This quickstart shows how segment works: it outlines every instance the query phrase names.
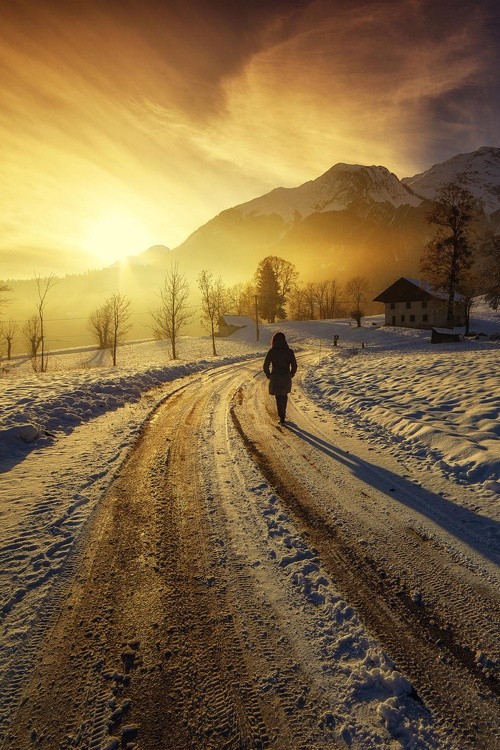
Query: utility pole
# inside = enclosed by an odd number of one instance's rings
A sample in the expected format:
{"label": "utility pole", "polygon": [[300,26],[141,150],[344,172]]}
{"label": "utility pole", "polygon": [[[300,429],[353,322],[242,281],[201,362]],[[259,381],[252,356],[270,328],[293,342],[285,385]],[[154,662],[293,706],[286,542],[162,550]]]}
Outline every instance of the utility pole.
{"label": "utility pole", "polygon": [[257,301],[258,299],[256,294],[255,296],[255,316],[256,336],[256,342],[258,342],[260,337],[259,327],[258,316],[258,305]]}

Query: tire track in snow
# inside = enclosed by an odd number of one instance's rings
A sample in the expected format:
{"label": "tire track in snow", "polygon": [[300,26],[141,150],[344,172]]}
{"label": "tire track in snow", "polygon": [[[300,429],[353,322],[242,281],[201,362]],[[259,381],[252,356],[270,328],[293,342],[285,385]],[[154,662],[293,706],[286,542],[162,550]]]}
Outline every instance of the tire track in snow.
{"label": "tire track in snow", "polygon": [[[400,583],[394,587],[392,578],[386,576],[373,548],[357,544],[344,533],[345,523],[336,525],[333,517],[323,511],[319,488],[313,498],[301,478],[311,473],[306,467],[300,468],[300,449],[304,444],[295,440],[293,434],[281,430],[280,440],[276,442],[273,428],[269,431],[269,419],[251,391],[244,396],[251,401],[243,405],[243,393],[234,412],[234,422],[244,442],[260,469],[290,510],[304,526],[320,556],[349,600],[354,605],[400,667],[404,669],[421,694],[450,728],[459,728],[463,743],[475,748],[495,748],[498,741],[496,719],[499,706],[497,676],[487,673],[469,657],[466,647],[460,646],[457,634],[444,629]],[[472,591],[472,601],[462,608],[457,606],[455,625],[459,626],[461,615],[465,613],[479,624],[486,611],[476,593]],[[498,621],[498,601],[490,593],[493,614]],[[331,496],[323,498],[323,504],[336,506]],[[356,528],[356,538],[363,536],[363,527]],[[294,463],[287,460],[288,456],[294,456]],[[481,613],[474,613],[476,603]]]}
{"label": "tire track in snow", "polygon": [[[294,531],[291,515],[274,494],[258,487],[262,477],[241,447],[228,416],[229,398],[244,377],[245,366],[202,378],[157,410],[95,517],[85,565],[77,565],[68,601],[51,633],[51,642],[40,643],[41,663],[36,667],[16,716],[15,731],[6,750],[29,747],[33,728],[49,747],[101,750],[135,741],[151,750],[203,748],[296,750],[307,747],[323,750],[354,743],[360,748],[391,747],[400,728],[401,712],[388,700],[379,700],[377,714],[392,730],[367,722],[364,693],[357,702],[327,691],[333,670],[349,670],[328,647],[345,624],[355,619],[351,605],[330,592],[311,538],[308,542]],[[391,679],[404,686],[405,680],[376,661],[363,679],[375,681],[384,698],[394,694],[376,681]],[[248,475],[238,468],[243,455],[250,465],[252,486],[247,486]],[[321,633],[317,644],[308,641],[310,627]],[[234,530],[243,511],[248,515],[238,534]],[[349,725],[349,714],[359,708],[360,719]],[[419,738],[414,748],[437,748]],[[252,536],[252,545],[243,542],[242,530]],[[444,742],[439,748],[458,747]],[[253,534],[254,521],[260,533]]]}

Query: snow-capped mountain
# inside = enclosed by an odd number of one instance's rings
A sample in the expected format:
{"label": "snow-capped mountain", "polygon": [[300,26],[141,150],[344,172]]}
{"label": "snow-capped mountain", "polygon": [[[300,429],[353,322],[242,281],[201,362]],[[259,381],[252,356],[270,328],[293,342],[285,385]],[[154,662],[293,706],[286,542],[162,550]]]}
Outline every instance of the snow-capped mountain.
{"label": "snow-capped mountain", "polygon": [[481,200],[486,214],[490,216],[500,210],[500,148],[488,147],[483,147],[474,152],[456,155],[442,163],[433,166],[424,172],[402,180],[403,184],[411,189],[422,198],[433,199],[440,186],[448,182],[458,180],[477,198]]}
{"label": "snow-capped mountain", "polygon": [[370,273],[377,279],[389,282],[395,272],[417,275],[418,258],[429,237],[429,228],[424,217],[430,206],[383,166],[336,165],[318,178],[295,188],[278,188],[262,196],[224,211],[199,229],[172,253],[172,259],[177,258],[190,267],[209,268],[215,273],[234,280],[251,279],[259,261],[267,255],[277,255],[294,263],[304,280],[333,277],[342,282],[355,275]]}
{"label": "snow-capped mountain", "polygon": [[[86,317],[101,305],[112,289],[118,288],[131,298],[138,312],[156,307],[158,288],[170,263],[178,260],[180,269],[187,277],[194,295],[200,270],[207,269],[228,284],[251,281],[260,261],[267,255],[277,255],[295,264],[302,282],[334,279],[341,285],[356,275],[369,278],[374,297],[400,276],[419,278],[419,265],[424,249],[435,230],[426,220],[439,185],[458,178],[482,201],[485,208],[484,224],[500,232],[500,148],[483,147],[471,154],[460,154],[413,177],[400,180],[383,166],[337,164],[316,179],[292,188],[277,188],[262,196],[224,211],[202,226],[174,250],[157,245],[136,256],[106,268],[68,277],[51,294],[51,317],[81,320],[67,329],[59,325],[59,339],[83,341],[87,335]],[[10,313],[16,319],[28,319],[35,289],[34,279],[15,282]],[[136,336],[149,335],[144,311],[137,314],[142,326]]]}
{"label": "snow-capped mountain", "polygon": [[279,187],[264,195],[224,211],[199,229],[171,254],[193,267],[210,268],[217,274],[239,280],[251,278],[259,261],[266,255],[277,255],[294,263],[305,281],[331,277],[343,282],[356,274],[371,275],[376,288],[393,280],[396,275],[418,276],[421,254],[433,232],[426,219],[437,190],[443,183],[459,179],[484,203],[486,221],[493,227],[500,225],[500,149],[484,147],[473,153],[459,155],[420,174],[401,180],[383,166],[367,166],[339,163],[316,179],[292,188]]}
{"label": "snow-capped mountain", "polygon": [[252,216],[277,214],[289,223],[299,218],[304,219],[314,213],[321,213],[346,210],[355,202],[387,203],[396,208],[406,205],[419,206],[423,200],[417,196],[392,173],[383,166],[364,166],[339,163],[315,180],[309,181],[296,188],[278,188],[265,195],[235,207],[243,216]]}

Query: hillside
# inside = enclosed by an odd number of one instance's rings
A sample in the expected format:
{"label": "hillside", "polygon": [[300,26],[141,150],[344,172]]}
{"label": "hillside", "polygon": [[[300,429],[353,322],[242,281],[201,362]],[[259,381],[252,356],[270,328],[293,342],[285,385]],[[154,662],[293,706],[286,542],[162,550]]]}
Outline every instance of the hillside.
{"label": "hillside", "polygon": [[224,211],[195,232],[172,253],[190,267],[210,264],[214,272],[244,278],[252,274],[259,260],[267,254],[279,255],[294,263],[304,280],[317,280],[326,276],[335,278],[341,283],[361,272],[371,278],[374,290],[387,284],[398,274],[417,275],[422,250],[433,232],[425,219],[439,185],[451,180],[461,180],[484,205],[484,224],[497,227],[500,216],[500,149],[484,147],[475,152],[459,155],[416,176],[400,180],[385,167],[338,164],[316,179],[294,188],[277,188],[265,195]]}
{"label": "hillside", "polygon": [[[341,285],[354,276],[361,274],[370,278],[373,296],[401,275],[418,277],[421,253],[433,231],[425,219],[439,185],[453,179],[460,179],[484,204],[483,225],[497,229],[500,223],[500,148],[484,147],[472,153],[458,155],[419,174],[401,180],[383,166],[337,164],[319,177],[294,188],[279,187],[262,196],[223,211],[197,230],[175,249],[157,246],[110,267],[61,279],[50,295],[50,318],[54,323],[49,344],[53,349],[90,343],[86,327],[87,316],[112,292],[119,289],[133,300],[132,338],[142,338],[151,334],[149,311],[158,304],[158,292],[166,268],[174,259],[191,284],[193,306],[198,306],[196,279],[202,269],[209,269],[228,284],[251,279],[260,260],[267,255],[277,255],[295,264],[303,282],[334,278]],[[21,322],[33,314],[37,291],[33,281],[13,282],[13,302],[6,315]],[[190,332],[201,332],[198,319]]]}
{"label": "hillside", "polygon": [[223,212],[198,230],[173,252],[190,265],[202,263],[207,256],[213,259],[212,266],[217,273],[234,269],[235,274],[252,275],[260,259],[268,254],[279,255],[294,263],[304,280],[317,280],[325,276],[337,278],[341,283],[361,271],[374,276],[374,285],[384,284],[396,273],[405,269],[415,274],[422,248],[429,236],[429,229],[424,218],[429,206],[383,167],[367,167],[339,164],[317,179],[296,188],[279,188],[266,195]]}

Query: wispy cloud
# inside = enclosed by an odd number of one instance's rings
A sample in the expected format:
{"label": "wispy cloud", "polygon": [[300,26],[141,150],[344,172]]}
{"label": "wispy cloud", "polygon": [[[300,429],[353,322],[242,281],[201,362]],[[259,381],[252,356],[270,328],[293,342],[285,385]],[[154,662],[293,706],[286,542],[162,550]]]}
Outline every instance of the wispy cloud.
{"label": "wispy cloud", "polygon": [[[241,6],[232,2],[117,2],[62,3],[57,0],[17,0],[2,3],[0,106],[2,233],[0,250],[20,270],[23,266],[23,248],[48,247],[69,258],[69,270],[88,263],[90,228],[121,210],[137,220],[137,226],[146,227],[145,240],[174,246],[214,214],[280,184],[293,185],[315,177],[338,161],[383,164],[404,177],[458,152],[494,142],[500,102],[496,77],[498,50],[498,10],[490,1],[457,3],[452,12],[448,3],[423,0],[401,0],[258,2]],[[32,272],[32,251],[26,255],[27,274]]]}

